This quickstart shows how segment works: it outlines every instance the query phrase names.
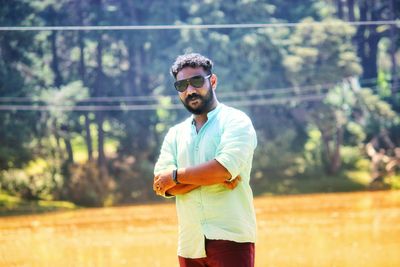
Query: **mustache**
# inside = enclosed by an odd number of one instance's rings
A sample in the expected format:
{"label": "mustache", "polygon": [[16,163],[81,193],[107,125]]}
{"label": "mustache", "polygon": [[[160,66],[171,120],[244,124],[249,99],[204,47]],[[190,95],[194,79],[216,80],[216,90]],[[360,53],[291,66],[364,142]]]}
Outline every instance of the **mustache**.
{"label": "mustache", "polygon": [[186,98],[186,101],[191,101],[192,100],[201,98],[201,96],[197,94],[193,94],[189,96]]}

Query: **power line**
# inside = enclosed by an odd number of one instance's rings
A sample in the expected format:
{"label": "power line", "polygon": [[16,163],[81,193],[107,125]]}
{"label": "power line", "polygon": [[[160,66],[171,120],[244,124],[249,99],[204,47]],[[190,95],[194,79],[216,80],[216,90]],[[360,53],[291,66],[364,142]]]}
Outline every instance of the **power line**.
{"label": "power line", "polygon": [[367,26],[390,25],[400,26],[400,20],[384,20],[382,21],[335,21],[313,22],[280,23],[260,23],[238,24],[213,24],[191,25],[187,24],[173,25],[130,25],[108,26],[6,26],[0,27],[0,31],[90,31],[99,30],[103,31],[130,30],[172,30],[195,29],[228,29],[251,28],[270,28],[293,27],[300,25],[305,26],[335,26],[345,24],[355,26]]}
{"label": "power line", "polygon": [[[218,97],[224,98],[233,97],[265,96],[278,94],[289,93],[301,94],[302,93],[317,91],[320,92],[327,89],[338,85],[338,83],[325,83],[321,84],[305,85],[298,86],[275,88],[269,88],[261,90],[235,91],[226,92],[218,90]],[[155,101],[159,101],[163,99],[176,99],[176,94],[172,95],[150,95],[128,96],[112,96],[90,97],[78,100],[76,101],[79,103],[91,102],[95,103],[100,102],[104,103],[117,102],[128,102]],[[0,97],[0,103],[11,102],[47,103],[47,100],[36,97]],[[377,78],[372,78],[370,79],[359,79],[359,81],[377,81]],[[374,86],[368,87],[372,89],[379,87],[378,84]]]}
{"label": "power line", "polygon": [[[155,104],[150,105],[127,105],[99,106],[101,105],[93,106],[63,106],[59,105],[55,106],[49,105],[42,106],[24,105],[0,105],[0,111],[49,111],[53,110],[62,111],[141,111],[156,110],[160,108],[172,110],[175,109],[183,109],[182,104],[169,104],[165,105]],[[232,101],[224,101],[225,104],[233,106],[249,106],[272,105],[285,104],[291,102],[305,102],[322,100],[327,94],[309,94],[311,95],[295,96],[285,97],[266,99],[244,100]]]}
{"label": "power line", "polygon": [[[298,93],[302,93],[315,90],[320,90],[325,88],[332,87],[338,85],[338,83],[324,83],[318,84],[305,85],[286,87],[279,87],[269,88],[258,90],[248,90],[229,92],[218,90],[218,96],[222,97],[239,96],[246,96],[269,95],[283,93],[288,93],[293,92]],[[79,102],[105,102],[128,101],[141,101],[158,100],[168,98],[175,98],[176,94],[172,95],[150,95],[128,96],[109,96],[89,97],[79,100]],[[46,102],[46,100],[41,98],[37,96],[32,97],[20,96],[9,97],[5,96],[6,97],[0,97],[0,102],[30,102],[34,103],[41,102]],[[372,78],[364,79],[360,78],[357,80],[361,83],[371,83],[376,84],[380,78]],[[380,86],[376,85],[369,88],[375,88]],[[388,82],[391,81],[387,79],[382,79]]]}
{"label": "power line", "polygon": [[[223,98],[224,97],[236,97],[259,96],[263,96],[286,93],[295,93],[297,94],[315,91],[319,91],[325,88],[333,87],[338,84],[330,83],[324,84],[305,85],[290,87],[274,88],[270,88],[262,90],[237,91],[231,92],[227,92],[219,91],[218,96]],[[78,101],[79,103],[92,102],[113,102],[122,101],[126,102],[137,101],[155,101],[168,98],[176,98],[176,94],[174,95],[159,95],[125,96],[113,96],[91,97],[79,100]],[[39,103],[48,102],[44,99],[28,97],[0,97],[0,102],[24,102]]]}
{"label": "power line", "polygon": [[[295,87],[276,88],[272,88],[261,90],[226,92],[219,92],[217,96],[225,102],[229,102],[236,103],[245,101],[247,100],[227,100],[232,97],[258,97],[283,94],[295,94],[290,97],[297,97],[302,96],[302,94],[313,92],[319,94],[328,92],[330,88],[339,85],[332,83],[328,83],[324,84],[318,84]],[[144,101],[159,101],[163,99],[170,99],[174,100],[177,99],[177,95],[151,95],[147,96],[143,95],[144,96],[139,96],[93,97],[88,98],[77,101],[68,106],[64,105],[60,105],[63,107],[70,107],[77,106],[85,110],[91,110],[91,107],[100,107],[105,110],[108,107],[114,110],[119,110],[123,107],[129,106],[135,109],[140,105],[127,104],[127,102]],[[0,97],[0,105],[0,110],[8,110],[1,107],[13,107],[10,109],[20,108],[24,110],[29,110],[29,107],[34,107],[37,111],[40,107],[53,106],[51,107],[58,106],[57,103],[49,103],[42,99],[37,99],[29,97]],[[112,103],[119,102],[118,105],[110,105],[106,106],[96,105],[81,105],[84,103]],[[17,105],[6,103],[8,102],[27,102],[32,104],[28,105]],[[149,106],[151,110],[155,106],[161,105],[158,103],[153,104],[139,104],[145,106]],[[259,101],[256,99],[246,99],[249,101]],[[377,89],[377,85],[368,88]],[[34,103],[45,104],[43,105],[32,105]],[[279,99],[283,96],[279,97],[274,97],[274,99]]]}
{"label": "power line", "polygon": [[[156,110],[160,108],[172,110],[183,109],[182,104],[151,104],[129,105],[122,103],[119,105],[92,105],[80,106],[68,105],[70,106],[62,105],[0,105],[0,111],[51,111],[55,110],[60,111],[147,111]],[[250,106],[273,105],[278,105],[290,103],[320,101],[324,99],[327,96],[328,92],[323,92],[323,93],[303,95],[299,95],[270,98],[264,98],[240,100],[223,101],[223,103],[233,106]]]}

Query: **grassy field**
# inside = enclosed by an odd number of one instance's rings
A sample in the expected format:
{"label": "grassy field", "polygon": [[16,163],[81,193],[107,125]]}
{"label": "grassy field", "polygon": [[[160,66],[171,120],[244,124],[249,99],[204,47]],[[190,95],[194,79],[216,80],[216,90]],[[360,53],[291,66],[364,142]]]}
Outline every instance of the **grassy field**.
{"label": "grassy field", "polygon": [[[279,267],[294,266],[332,266],[345,267],[356,266],[371,267],[400,266],[400,191],[382,191],[376,192],[304,195],[271,197],[260,197],[255,200],[258,222],[258,241],[256,247],[256,267],[275,266]],[[0,218],[0,266],[72,266],[105,266],[109,267],[120,266],[177,266],[176,251],[176,219],[174,204],[158,204],[125,207],[90,209],[34,215],[9,217]]]}

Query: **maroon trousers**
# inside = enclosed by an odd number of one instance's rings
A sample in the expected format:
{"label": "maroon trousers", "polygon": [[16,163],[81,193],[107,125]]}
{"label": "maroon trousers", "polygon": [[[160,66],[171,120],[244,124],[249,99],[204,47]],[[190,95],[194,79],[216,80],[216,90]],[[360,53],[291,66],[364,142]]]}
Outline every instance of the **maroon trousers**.
{"label": "maroon trousers", "polygon": [[205,243],[206,247],[206,258],[198,258],[194,259],[179,257],[179,261],[180,267],[254,267],[254,263],[255,253],[254,243],[239,243],[231,241],[221,240],[212,240],[206,239]]}

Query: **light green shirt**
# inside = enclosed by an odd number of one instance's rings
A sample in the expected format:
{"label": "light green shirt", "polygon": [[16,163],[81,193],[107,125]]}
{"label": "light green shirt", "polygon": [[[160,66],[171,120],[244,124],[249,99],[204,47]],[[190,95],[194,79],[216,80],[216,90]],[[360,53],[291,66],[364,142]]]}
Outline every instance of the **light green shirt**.
{"label": "light green shirt", "polygon": [[154,174],[162,171],[193,166],[215,159],[227,169],[233,177],[241,176],[242,180],[235,189],[229,190],[221,184],[200,187],[188,193],[176,196],[176,203],[179,226],[178,255],[187,258],[197,258],[206,257],[205,246],[205,238],[212,239],[228,240],[238,242],[256,242],[256,221],[253,203],[253,195],[249,184],[253,153],[257,143],[256,134],[250,119],[245,113],[222,104],[218,104],[216,108],[207,114],[208,119],[197,134],[193,120],[193,116],[171,128],[164,139],[159,158],[155,166]]}

